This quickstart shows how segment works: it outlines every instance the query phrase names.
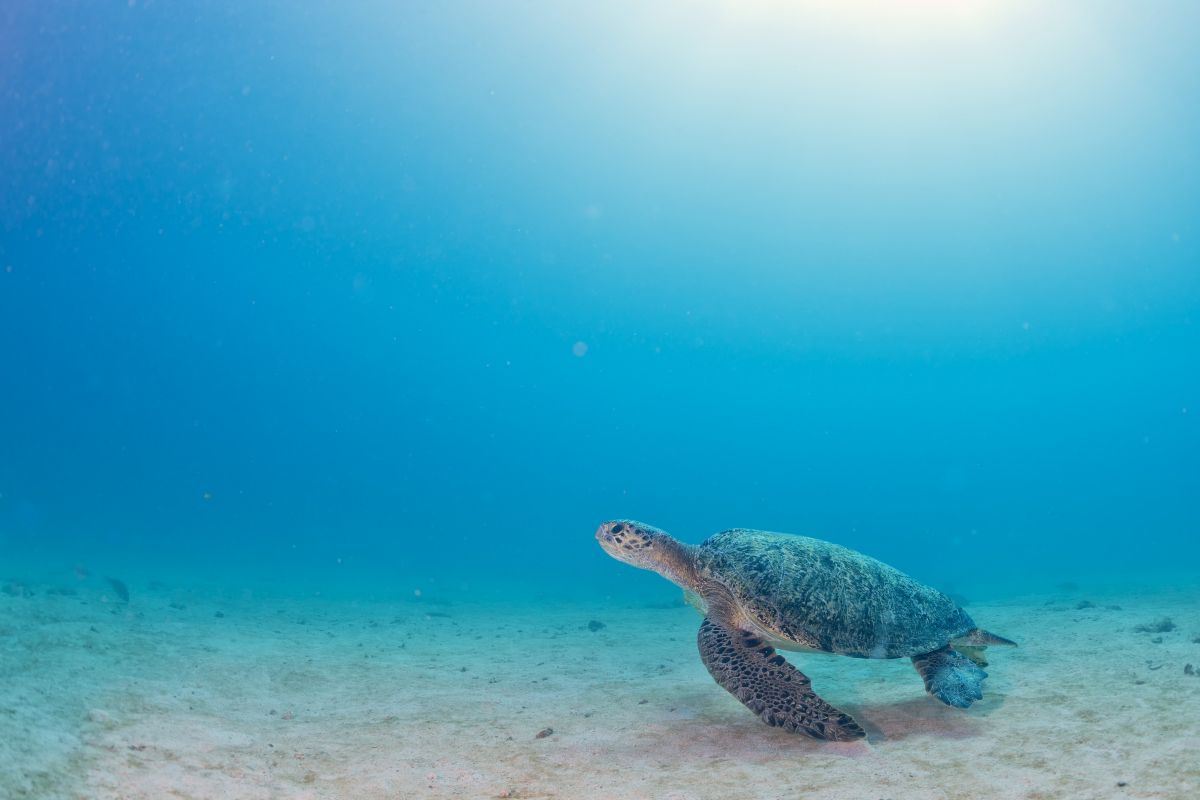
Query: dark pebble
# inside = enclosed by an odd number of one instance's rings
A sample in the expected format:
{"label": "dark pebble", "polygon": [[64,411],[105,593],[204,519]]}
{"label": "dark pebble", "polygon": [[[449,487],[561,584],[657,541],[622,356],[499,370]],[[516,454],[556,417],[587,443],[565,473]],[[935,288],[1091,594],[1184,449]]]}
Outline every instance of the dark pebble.
{"label": "dark pebble", "polygon": [[117,578],[107,577],[106,580],[120,599],[125,602],[129,602],[130,597],[128,589],[125,583]]}
{"label": "dark pebble", "polygon": [[1163,641],[1163,637],[1159,636],[1157,636],[1153,638],[1152,637],[1151,642],[1157,644],[1161,644]]}
{"label": "dark pebble", "polygon": [[551,736],[554,732],[553,728],[548,727],[541,730],[535,735],[534,739],[542,739]]}
{"label": "dark pebble", "polygon": [[1075,605],[1076,610],[1080,610],[1094,608],[1097,606],[1094,603],[1088,600],[1083,600]]}
{"label": "dark pebble", "polygon": [[1190,663],[1185,665],[1184,670],[1184,675],[1195,675],[1196,671],[1192,664]]}
{"label": "dark pebble", "polygon": [[1154,622],[1135,626],[1134,631],[1137,632],[1163,633],[1173,631],[1176,627],[1175,623],[1168,617],[1163,618]]}
{"label": "dark pebble", "polygon": [[587,625],[588,630],[592,632],[596,632],[606,627],[605,623],[597,620],[590,620]]}

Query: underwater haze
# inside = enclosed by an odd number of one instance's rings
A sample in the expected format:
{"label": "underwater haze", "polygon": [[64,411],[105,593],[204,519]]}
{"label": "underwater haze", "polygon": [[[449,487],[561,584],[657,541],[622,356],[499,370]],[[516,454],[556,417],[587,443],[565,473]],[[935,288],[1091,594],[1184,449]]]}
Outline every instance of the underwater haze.
{"label": "underwater haze", "polygon": [[641,2],[8,0],[0,4],[0,797],[4,800],[512,800],[981,800],[1193,800],[1200,795],[1200,3],[1093,0],[716,0]]}
{"label": "underwater haze", "polygon": [[1200,11],[1185,3],[908,3],[162,3],[133,1],[9,3],[0,14],[0,356],[0,542],[7,561],[135,575],[272,583],[300,591],[555,595],[670,592],[662,581],[615,565],[594,545],[596,523],[616,516],[643,519],[692,542],[733,526],[806,533],[862,550],[941,586],[985,586],[994,594],[1061,582],[1194,572],[1200,556],[1200,229],[1200,61],[1193,39]]}

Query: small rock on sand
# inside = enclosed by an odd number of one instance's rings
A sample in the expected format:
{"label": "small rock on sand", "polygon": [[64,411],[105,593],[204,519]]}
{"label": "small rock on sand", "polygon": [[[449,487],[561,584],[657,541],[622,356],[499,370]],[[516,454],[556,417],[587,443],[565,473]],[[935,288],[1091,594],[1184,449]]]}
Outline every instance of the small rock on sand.
{"label": "small rock on sand", "polygon": [[129,602],[130,596],[128,589],[125,583],[119,579],[111,577],[104,578],[109,584],[119,599],[125,602]]}
{"label": "small rock on sand", "polygon": [[554,729],[550,727],[546,727],[535,734],[535,739],[541,739],[546,738],[550,736],[554,733]]}
{"label": "small rock on sand", "polygon": [[1143,632],[1160,633],[1169,632],[1175,629],[1176,625],[1170,618],[1165,617],[1157,621],[1150,623],[1138,625],[1134,627],[1134,632]]}
{"label": "small rock on sand", "polygon": [[0,591],[9,596],[27,598],[33,596],[33,591],[22,582],[14,580],[8,580],[0,587]]}
{"label": "small rock on sand", "polygon": [[106,728],[114,727],[116,723],[114,719],[110,713],[101,709],[92,709],[87,712],[86,717],[88,721]]}

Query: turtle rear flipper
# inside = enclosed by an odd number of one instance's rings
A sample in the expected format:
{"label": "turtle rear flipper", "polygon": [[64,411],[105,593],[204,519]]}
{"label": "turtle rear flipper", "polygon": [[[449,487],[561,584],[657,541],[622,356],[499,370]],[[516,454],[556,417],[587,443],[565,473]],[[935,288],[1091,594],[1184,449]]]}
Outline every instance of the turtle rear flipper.
{"label": "turtle rear flipper", "polygon": [[985,654],[986,647],[981,646],[961,645],[956,645],[955,649],[980,667],[986,668],[989,664]]}
{"label": "turtle rear flipper", "polygon": [[865,737],[864,731],[850,716],[828,704],[813,692],[810,679],[790,664],[760,637],[708,616],[703,622],[698,633],[698,645],[703,662],[716,681],[769,725],[783,728],[788,731],[826,740],[849,740]]}
{"label": "turtle rear flipper", "polygon": [[947,646],[938,650],[912,657],[912,662],[923,679],[928,692],[946,704],[961,708],[967,708],[975,701],[982,698],[982,682],[988,674],[971,660],[951,647]]}

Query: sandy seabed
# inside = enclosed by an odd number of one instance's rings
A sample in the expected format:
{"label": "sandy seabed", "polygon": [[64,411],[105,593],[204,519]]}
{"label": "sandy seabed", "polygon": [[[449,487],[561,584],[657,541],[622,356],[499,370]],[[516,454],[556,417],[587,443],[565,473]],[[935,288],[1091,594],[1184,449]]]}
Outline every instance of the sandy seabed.
{"label": "sandy seabed", "polygon": [[[985,699],[966,712],[934,702],[907,661],[868,661],[812,654],[788,654],[826,699],[854,715],[870,733],[867,742],[824,744],[765,726],[711,680],[697,656],[694,639],[699,617],[688,607],[638,607],[613,603],[502,606],[417,599],[387,603],[228,597],[130,582],[128,603],[95,578],[70,588],[9,581],[0,595],[0,798],[85,798],[133,800],[171,798],[619,798],[837,798],[873,800],[970,798],[1200,798],[1200,673],[1200,635],[1200,589],[1093,595],[1078,589],[967,607],[980,625],[1020,641],[1020,649],[992,649]],[[1136,630],[1166,618],[1176,626],[1167,632]]]}

